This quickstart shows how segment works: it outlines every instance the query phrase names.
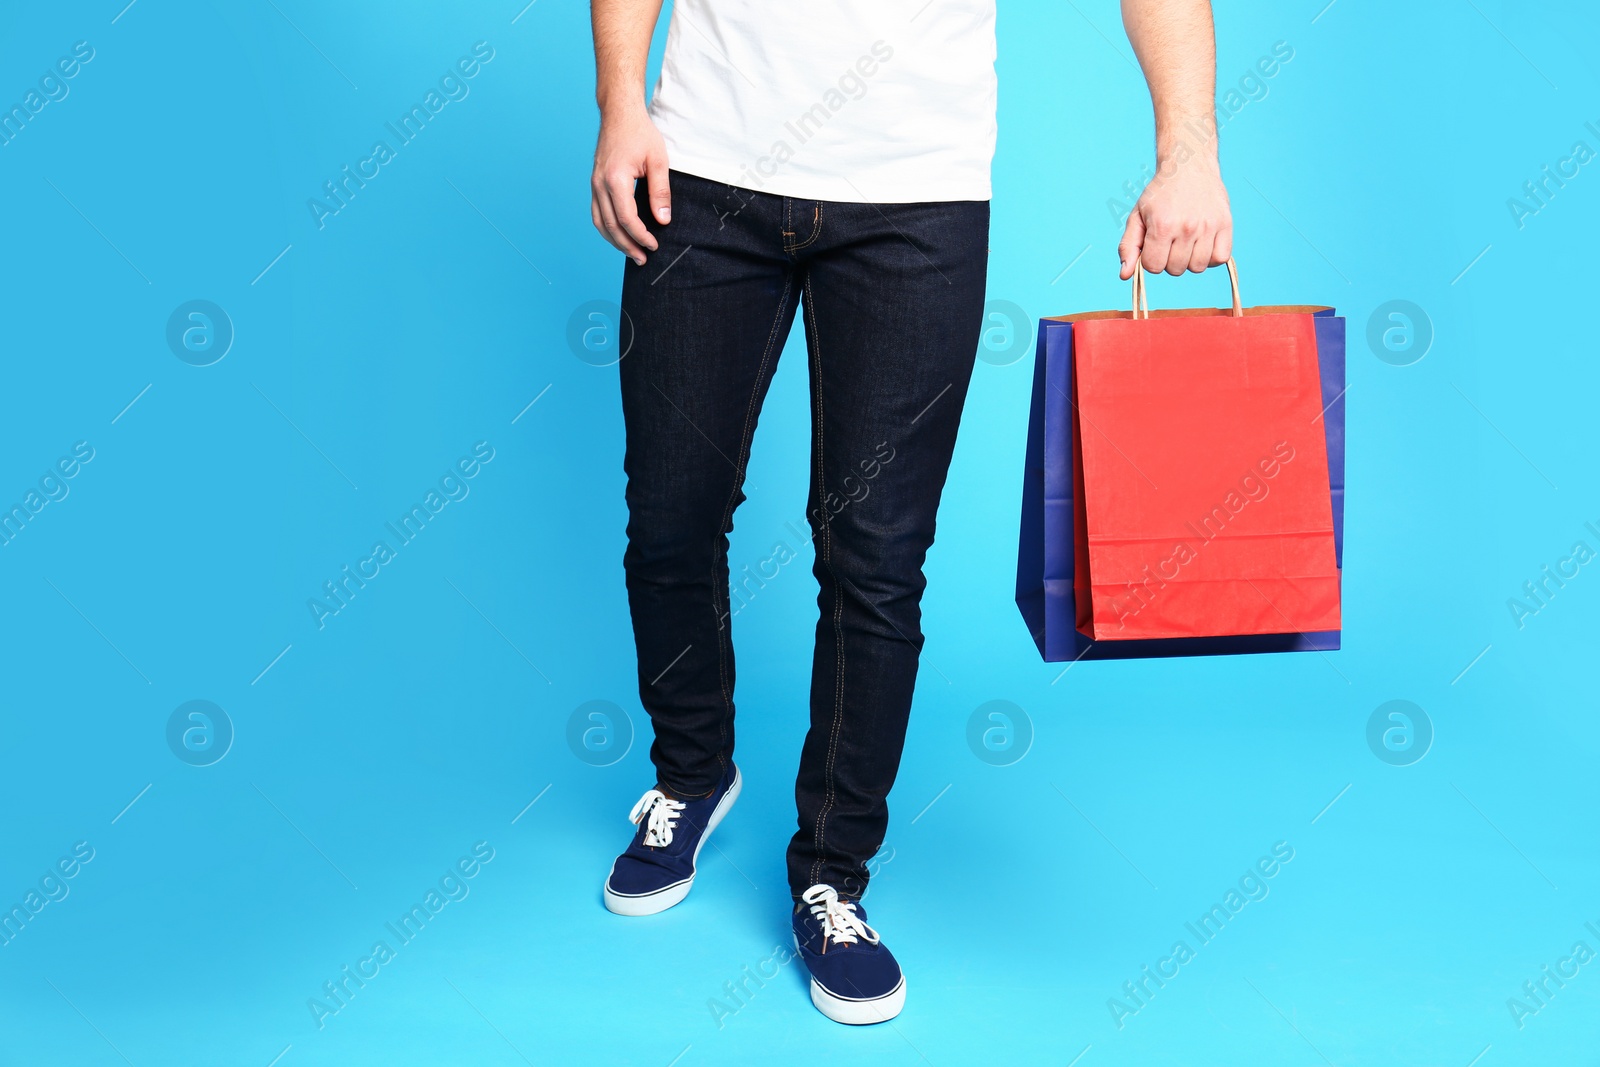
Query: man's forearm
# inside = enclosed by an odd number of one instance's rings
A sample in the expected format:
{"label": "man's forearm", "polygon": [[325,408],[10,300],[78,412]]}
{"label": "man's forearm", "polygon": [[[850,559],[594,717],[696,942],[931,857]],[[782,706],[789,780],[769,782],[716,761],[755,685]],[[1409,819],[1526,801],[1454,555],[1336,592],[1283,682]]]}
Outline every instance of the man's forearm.
{"label": "man's forearm", "polygon": [[1155,115],[1157,171],[1128,217],[1119,251],[1123,278],[1131,277],[1140,262],[1146,270],[1179,274],[1228,261],[1232,246],[1232,218],[1218,160],[1215,109],[1215,40],[1210,0],[1121,0],[1124,23],[1149,85]]}
{"label": "man's forearm", "polygon": [[591,11],[596,58],[596,98],[603,117],[619,109],[628,110],[644,107],[645,77],[650,44],[663,0],[592,0]]}
{"label": "man's forearm", "polygon": [[591,180],[591,207],[594,224],[607,239],[640,266],[659,244],[635,209],[635,182],[646,180],[652,215],[661,226],[670,222],[669,159],[661,136],[652,123],[645,108],[645,77],[649,48],[663,0],[591,0],[591,10],[596,59],[596,98],[602,116]]}
{"label": "man's forearm", "polygon": [[1183,156],[1213,162],[1217,159],[1215,117],[1215,43],[1211,0],[1121,0],[1124,25],[1149,85],[1154,110],[1157,162],[1164,168],[1186,147]]}

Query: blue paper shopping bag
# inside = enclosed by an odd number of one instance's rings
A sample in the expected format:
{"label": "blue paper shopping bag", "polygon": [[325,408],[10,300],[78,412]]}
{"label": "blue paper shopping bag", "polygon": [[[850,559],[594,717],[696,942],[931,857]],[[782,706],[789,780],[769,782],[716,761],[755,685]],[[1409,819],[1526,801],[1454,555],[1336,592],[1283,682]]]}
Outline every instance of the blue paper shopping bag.
{"label": "blue paper shopping bag", "polygon": [[[1045,661],[1292,651],[1331,650],[1340,647],[1338,630],[1122,640],[1093,639],[1079,628],[1085,616],[1082,576],[1084,517],[1075,513],[1084,498],[1076,479],[1081,478],[1082,447],[1074,438],[1074,324],[1092,319],[1138,317],[1127,312],[1096,312],[1040,320],[1028,434],[1015,601]],[[1342,569],[1344,473],[1345,320],[1328,307],[1292,306],[1239,309],[1236,296],[1236,315],[1309,315],[1314,327],[1332,512],[1335,562]],[[1150,317],[1229,314],[1224,308],[1147,312]]]}

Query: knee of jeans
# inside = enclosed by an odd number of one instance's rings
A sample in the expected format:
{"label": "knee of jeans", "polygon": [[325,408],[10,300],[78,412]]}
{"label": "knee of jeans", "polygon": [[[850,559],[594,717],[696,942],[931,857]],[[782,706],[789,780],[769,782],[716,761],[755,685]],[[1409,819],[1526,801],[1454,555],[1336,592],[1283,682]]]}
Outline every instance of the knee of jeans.
{"label": "knee of jeans", "polygon": [[714,521],[685,510],[671,509],[634,509],[627,525],[627,547],[624,563],[631,572],[679,568],[692,568],[697,573],[706,570],[724,539],[718,536]]}
{"label": "knee of jeans", "polygon": [[931,531],[924,532],[907,523],[884,525],[866,522],[840,522],[841,514],[815,542],[817,549],[816,571],[820,580],[837,579],[848,593],[853,592],[887,612],[898,606],[914,611],[926,586],[923,565],[931,539]]}

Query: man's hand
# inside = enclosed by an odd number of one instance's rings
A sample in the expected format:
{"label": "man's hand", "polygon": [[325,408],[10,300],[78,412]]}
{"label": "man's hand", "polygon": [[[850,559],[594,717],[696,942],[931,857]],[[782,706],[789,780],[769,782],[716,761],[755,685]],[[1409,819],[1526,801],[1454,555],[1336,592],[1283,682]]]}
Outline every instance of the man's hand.
{"label": "man's hand", "polygon": [[1232,219],[1228,197],[1215,159],[1198,152],[1181,163],[1167,162],[1146,188],[1128,218],[1119,249],[1122,279],[1130,279],[1139,262],[1150,273],[1166,272],[1177,277],[1186,271],[1198,272],[1225,262],[1232,254]]}
{"label": "man's hand", "polygon": [[671,218],[667,155],[662,137],[651,121],[644,105],[644,82],[647,54],[663,0],[590,0],[596,56],[596,99],[602,117],[591,182],[591,208],[594,225],[608,241],[641,266],[658,245],[638,213],[635,201],[635,181],[647,180],[650,209],[657,222],[665,226]]}
{"label": "man's hand", "polygon": [[1130,216],[1119,248],[1122,278],[1130,279],[1141,261],[1146,271],[1178,275],[1224,263],[1232,253],[1232,222],[1228,199],[1219,170],[1215,116],[1215,61],[1214,30],[1210,0],[1121,0],[1124,25],[1150,88],[1155,119],[1157,175],[1145,189]]}
{"label": "man's hand", "polygon": [[670,221],[670,198],[667,153],[662,139],[642,105],[621,115],[603,113],[591,182],[593,223],[603,236],[637,264],[644,265],[647,252],[655,251],[659,245],[637,213],[635,201],[635,180],[647,180],[650,208],[657,222],[664,225]]}

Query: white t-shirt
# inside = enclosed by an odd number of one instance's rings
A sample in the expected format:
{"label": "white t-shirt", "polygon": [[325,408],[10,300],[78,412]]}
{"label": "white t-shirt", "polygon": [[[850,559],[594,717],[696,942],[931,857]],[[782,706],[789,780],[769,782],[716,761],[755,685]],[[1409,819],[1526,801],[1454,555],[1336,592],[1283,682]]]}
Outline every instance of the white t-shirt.
{"label": "white t-shirt", "polygon": [[661,73],[649,108],[673,168],[736,186],[809,199],[884,203],[990,199],[990,166],[996,137],[995,0],[675,0]]}

